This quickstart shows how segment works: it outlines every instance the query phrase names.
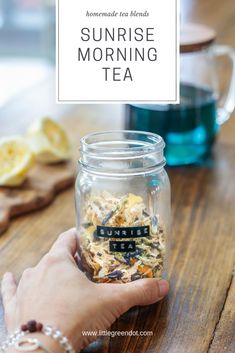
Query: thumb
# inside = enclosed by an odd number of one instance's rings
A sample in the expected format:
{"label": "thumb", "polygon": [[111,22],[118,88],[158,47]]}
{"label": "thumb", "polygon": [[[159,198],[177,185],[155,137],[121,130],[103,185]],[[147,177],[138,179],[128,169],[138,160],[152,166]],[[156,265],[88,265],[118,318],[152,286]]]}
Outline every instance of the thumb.
{"label": "thumb", "polygon": [[134,306],[141,305],[149,305],[154,303],[160,300],[165,296],[166,296],[169,290],[169,285],[166,280],[146,279],[143,279],[125,284],[120,284],[118,289],[119,293],[119,301],[122,300],[123,313],[129,309]]}

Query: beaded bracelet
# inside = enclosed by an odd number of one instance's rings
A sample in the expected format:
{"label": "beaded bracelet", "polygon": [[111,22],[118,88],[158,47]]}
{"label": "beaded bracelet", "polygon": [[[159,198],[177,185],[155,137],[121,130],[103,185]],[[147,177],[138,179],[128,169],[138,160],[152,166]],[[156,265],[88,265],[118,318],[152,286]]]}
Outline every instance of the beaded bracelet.
{"label": "beaded bracelet", "polygon": [[59,343],[59,345],[63,348],[66,353],[75,353],[75,351],[69,341],[67,337],[63,335],[63,333],[59,330],[49,325],[44,325],[40,323],[38,323],[34,320],[30,320],[26,324],[22,325],[20,331],[19,329],[17,330],[7,338],[5,342],[0,346],[0,353],[4,353],[7,349],[11,347],[15,347],[17,350],[17,343],[19,343],[22,338],[27,334],[31,333],[40,332],[49,337],[50,337]]}

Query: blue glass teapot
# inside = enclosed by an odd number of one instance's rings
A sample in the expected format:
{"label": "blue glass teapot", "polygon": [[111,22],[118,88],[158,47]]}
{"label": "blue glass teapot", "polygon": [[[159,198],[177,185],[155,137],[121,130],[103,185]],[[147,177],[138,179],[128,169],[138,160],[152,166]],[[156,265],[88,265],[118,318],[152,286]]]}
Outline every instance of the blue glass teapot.
{"label": "blue glass teapot", "polygon": [[[210,154],[221,124],[228,120],[234,109],[235,103],[235,51],[231,48],[227,46],[214,44],[216,33],[211,29],[201,25],[189,24],[181,28],[180,53],[180,104],[172,105],[168,104],[164,105],[148,104],[149,105],[131,104],[126,106],[126,129],[149,131],[156,133],[162,136],[166,143],[166,147],[165,154],[168,165],[183,165],[200,163],[206,159]],[[218,68],[218,57],[223,57],[223,60],[227,60],[231,63],[226,66],[226,73],[230,74],[230,80],[229,84],[225,85],[224,78],[219,79]],[[227,87],[223,93],[219,93],[221,84]]]}

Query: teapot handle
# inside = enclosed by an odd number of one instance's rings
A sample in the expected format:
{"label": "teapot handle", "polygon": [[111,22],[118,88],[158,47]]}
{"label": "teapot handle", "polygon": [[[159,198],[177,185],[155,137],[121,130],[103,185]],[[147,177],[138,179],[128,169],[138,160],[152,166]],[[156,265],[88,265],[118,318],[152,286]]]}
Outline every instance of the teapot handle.
{"label": "teapot handle", "polygon": [[228,120],[235,107],[235,52],[231,47],[224,45],[214,45],[216,46],[212,47],[212,51],[215,56],[223,56],[225,55],[229,57],[231,61],[232,65],[232,73],[230,82],[227,94],[223,95],[219,100],[218,105],[218,113],[217,120],[218,124],[222,124]]}

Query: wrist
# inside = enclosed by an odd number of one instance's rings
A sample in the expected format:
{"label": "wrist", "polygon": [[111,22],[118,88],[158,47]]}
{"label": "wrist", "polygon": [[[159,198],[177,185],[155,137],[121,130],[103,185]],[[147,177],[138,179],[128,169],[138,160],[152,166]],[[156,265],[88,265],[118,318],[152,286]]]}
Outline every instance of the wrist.
{"label": "wrist", "polygon": [[[30,333],[25,335],[24,338],[37,338],[39,342],[43,344],[51,353],[65,353],[64,349],[60,346],[59,342],[55,341],[52,337],[47,336],[44,334],[40,332],[36,332],[34,333]],[[43,349],[40,349],[40,352],[43,352]]]}
{"label": "wrist", "polygon": [[67,338],[73,347],[76,353],[83,349],[84,347],[82,334],[83,320],[82,321],[80,317],[77,321],[73,321],[69,318],[65,318],[64,320],[61,320],[61,318],[55,318],[55,317],[48,320],[44,321],[45,323],[49,323],[50,326],[60,330]]}
{"label": "wrist", "polygon": [[[68,341],[75,351],[76,353],[81,351],[80,350],[83,348],[82,343],[82,336],[81,331],[78,327],[78,323],[76,326],[67,321],[63,321],[65,322],[59,324],[57,320],[50,320],[50,324],[48,325],[44,325],[44,331],[47,326],[48,327],[55,328],[55,330],[54,329],[52,335],[48,335],[44,333],[44,335],[54,342],[58,345],[60,345],[56,338],[53,338],[53,334],[60,332]],[[65,349],[64,351],[62,347],[62,352],[66,353],[65,352]],[[58,332],[54,332],[54,331],[57,331]]]}

